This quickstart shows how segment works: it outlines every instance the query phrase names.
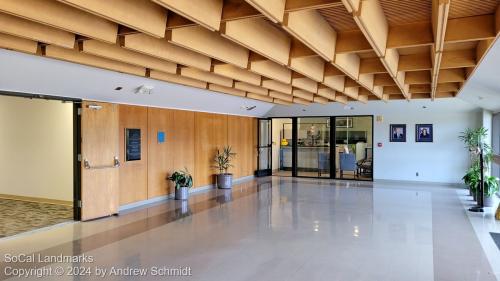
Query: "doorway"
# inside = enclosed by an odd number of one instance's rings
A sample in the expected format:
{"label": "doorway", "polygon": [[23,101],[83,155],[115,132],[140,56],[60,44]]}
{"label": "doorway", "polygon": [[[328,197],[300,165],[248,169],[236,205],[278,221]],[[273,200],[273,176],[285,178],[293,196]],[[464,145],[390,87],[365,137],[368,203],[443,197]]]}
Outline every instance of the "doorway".
{"label": "doorway", "polygon": [[75,195],[78,190],[79,175],[75,168],[77,150],[76,141],[78,133],[77,110],[78,104],[72,103],[78,100],[28,94],[1,92],[0,99],[0,237],[6,237],[48,226],[75,220]]}
{"label": "doorway", "polygon": [[292,128],[293,122],[292,118],[273,118],[272,121],[272,174],[278,176],[292,176],[292,161],[293,139]]}
{"label": "doorway", "polygon": [[309,117],[280,117],[260,120],[259,139],[259,167],[272,173],[261,173],[262,176],[266,175],[320,178],[340,179],[369,181],[373,180],[373,115],[364,116],[331,116]]}

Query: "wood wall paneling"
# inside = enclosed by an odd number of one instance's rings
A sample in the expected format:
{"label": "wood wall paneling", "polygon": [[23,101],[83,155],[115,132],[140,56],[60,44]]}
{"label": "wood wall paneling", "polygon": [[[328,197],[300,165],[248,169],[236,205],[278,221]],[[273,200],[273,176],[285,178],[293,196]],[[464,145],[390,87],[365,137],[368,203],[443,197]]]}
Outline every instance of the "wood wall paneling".
{"label": "wood wall paneling", "polygon": [[[124,105],[119,105],[119,138],[120,160],[122,164],[120,168],[120,205],[128,204],[129,203],[148,199],[148,189],[147,191],[148,182],[148,111],[147,107]],[[126,155],[125,138],[127,128],[132,129],[141,129],[141,160],[133,161],[126,161]]]}
{"label": "wood wall paneling", "polygon": [[[174,191],[172,185],[166,179],[169,174],[174,168],[174,160],[175,156],[174,145],[170,138],[174,135],[173,130],[174,126],[173,121],[173,115],[174,111],[169,109],[149,108],[148,111],[148,135],[149,141],[148,154],[148,198],[153,198],[159,196],[166,195]],[[157,133],[160,131],[165,133],[165,142],[161,143],[158,143],[157,138]]]}

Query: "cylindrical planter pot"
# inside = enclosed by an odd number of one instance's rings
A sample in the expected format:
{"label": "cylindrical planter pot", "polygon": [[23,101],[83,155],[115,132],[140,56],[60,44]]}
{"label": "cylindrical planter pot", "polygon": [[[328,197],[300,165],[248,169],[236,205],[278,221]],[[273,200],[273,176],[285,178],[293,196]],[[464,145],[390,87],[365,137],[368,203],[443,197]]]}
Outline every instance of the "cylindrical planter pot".
{"label": "cylindrical planter pot", "polygon": [[175,199],[178,200],[187,200],[189,195],[189,189],[190,188],[186,187],[175,188]]}
{"label": "cylindrical planter pot", "polygon": [[495,201],[493,197],[489,197],[486,195],[484,195],[483,200],[484,207],[493,207],[494,205],[494,201]]}
{"label": "cylindrical planter pot", "polygon": [[217,184],[218,188],[223,189],[228,189],[232,188],[232,179],[233,175],[229,173],[225,173],[223,174],[218,174],[217,177]]}

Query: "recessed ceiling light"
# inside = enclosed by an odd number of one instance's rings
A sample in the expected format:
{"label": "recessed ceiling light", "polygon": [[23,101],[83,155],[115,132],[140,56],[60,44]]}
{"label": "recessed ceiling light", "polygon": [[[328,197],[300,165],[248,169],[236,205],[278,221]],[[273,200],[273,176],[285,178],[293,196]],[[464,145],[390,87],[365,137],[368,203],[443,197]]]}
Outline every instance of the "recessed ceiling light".
{"label": "recessed ceiling light", "polygon": [[239,108],[244,109],[248,111],[250,111],[256,108],[256,106],[242,106]]}
{"label": "recessed ceiling light", "polygon": [[114,90],[119,91],[123,89],[121,86],[119,86],[114,89]]}
{"label": "recessed ceiling light", "polygon": [[304,107],[302,110],[303,112],[307,111]]}
{"label": "recessed ceiling light", "polygon": [[481,100],[484,98],[482,96],[478,96],[478,99]]}
{"label": "recessed ceiling light", "polygon": [[428,107],[424,105],[424,106],[421,107],[424,109],[426,109]]}

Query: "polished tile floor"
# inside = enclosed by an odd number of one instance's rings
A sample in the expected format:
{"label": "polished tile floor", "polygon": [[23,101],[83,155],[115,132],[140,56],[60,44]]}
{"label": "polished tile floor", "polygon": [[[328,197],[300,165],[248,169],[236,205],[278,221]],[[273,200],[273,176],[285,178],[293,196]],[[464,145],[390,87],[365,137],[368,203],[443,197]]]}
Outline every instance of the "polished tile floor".
{"label": "polished tile floor", "polygon": [[[494,273],[469,220],[456,189],[448,186],[400,183],[396,182],[358,182],[270,177],[236,185],[232,191],[214,190],[193,195],[188,203],[171,200],[143,208],[124,212],[119,216],[89,222],[66,225],[42,232],[0,241],[0,280],[7,279],[6,269],[52,268],[74,266],[90,267],[94,276],[64,276],[57,280],[96,280],[96,268],[107,269],[106,280],[162,280],[158,269],[181,269],[190,276],[167,277],[173,280],[336,280],[403,281],[420,280],[425,281],[496,280]],[[84,255],[93,257],[93,262],[25,263],[5,260],[5,254],[18,255],[24,253],[34,253],[43,257],[61,255]],[[56,280],[54,276],[42,278],[26,278],[34,280]],[[147,269],[132,276],[131,269]]]}

